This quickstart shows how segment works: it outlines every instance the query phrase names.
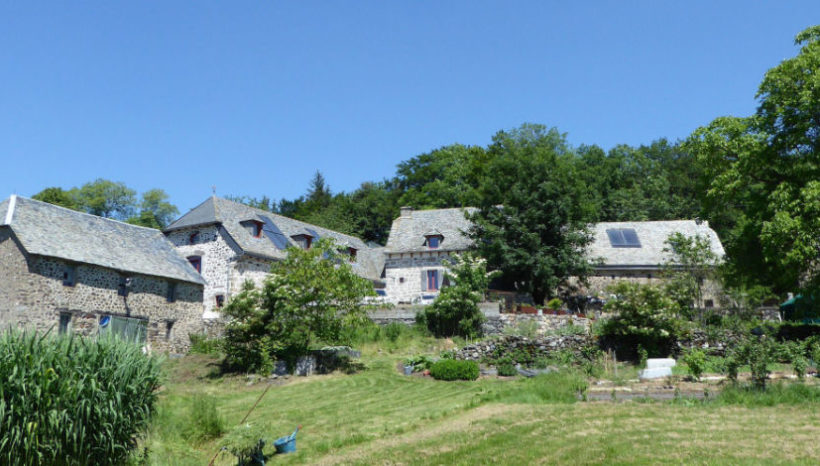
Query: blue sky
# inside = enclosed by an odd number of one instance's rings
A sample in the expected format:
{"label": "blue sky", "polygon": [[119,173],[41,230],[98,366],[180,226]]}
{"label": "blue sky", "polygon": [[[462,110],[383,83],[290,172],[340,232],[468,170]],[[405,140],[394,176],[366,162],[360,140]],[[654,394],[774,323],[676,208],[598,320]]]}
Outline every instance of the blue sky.
{"label": "blue sky", "polygon": [[814,1],[631,1],[585,2],[378,1],[136,2],[3,2],[0,6],[0,150],[3,171],[0,198],[14,192],[28,197],[48,186],[72,187],[99,177],[121,181],[141,192],[154,187],[165,189],[183,213],[206,198],[215,184],[218,194],[293,198],[304,193],[314,172],[321,169],[333,191],[351,191],[364,182],[393,176],[398,162],[450,143],[486,145],[495,132],[529,122],[558,127],[573,144],[643,144],[661,137],[679,139],[720,115],[749,115],[756,109],[755,93],[765,71],[798,52],[792,40],[799,31],[820,20],[820,2]]}

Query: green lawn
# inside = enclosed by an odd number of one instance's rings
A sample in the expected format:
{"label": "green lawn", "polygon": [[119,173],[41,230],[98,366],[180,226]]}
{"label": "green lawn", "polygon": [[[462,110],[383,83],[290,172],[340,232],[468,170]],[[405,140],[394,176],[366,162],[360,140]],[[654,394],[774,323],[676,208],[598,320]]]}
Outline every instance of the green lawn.
{"label": "green lawn", "polygon": [[[568,398],[555,397],[546,381],[482,379],[476,382],[444,382],[400,375],[394,366],[408,351],[394,348],[366,348],[363,358],[369,369],[357,374],[292,378],[283,384],[273,386],[248,420],[250,426],[264,431],[269,441],[288,433],[298,424],[304,426],[297,439],[298,453],[272,458],[273,463],[346,464],[407,464],[656,463],[701,463],[716,464],[761,463],[817,463],[820,459],[820,418],[817,403],[754,408],[698,404],[582,402],[570,403]],[[265,382],[248,385],[245,377],[209,377],[208,357],[194,356],[167,362],[169,381],[163,392],[159,415],[146,442],[152,464],[205,465],[223,441],[223,437],[197,444],[186,438],[186,426],[190,425],[192,399],[202,394],[213,396],[221,416],[232,431],[265,388]],[[236,464],[230,454],[221,454],[216,464]],[[433,351],[440,343],[429,339],[418,346]]]}

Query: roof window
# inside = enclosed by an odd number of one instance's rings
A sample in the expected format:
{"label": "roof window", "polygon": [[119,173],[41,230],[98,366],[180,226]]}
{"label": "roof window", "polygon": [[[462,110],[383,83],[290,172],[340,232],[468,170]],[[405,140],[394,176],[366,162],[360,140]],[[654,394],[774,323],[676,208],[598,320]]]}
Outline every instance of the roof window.
{"label": "roof window", "polygon": [[440,244],[443,238],[441,235],[430,235],[425,238],[427,238],[426,243],[429,249],[436,249],[440,247]]}
{"label": "roof window", "polygon": [[620,229],[608,229],[606,230],[611,246],[615,248],[641,248],[641,244],[635,229],[631,228],[622,228]]}

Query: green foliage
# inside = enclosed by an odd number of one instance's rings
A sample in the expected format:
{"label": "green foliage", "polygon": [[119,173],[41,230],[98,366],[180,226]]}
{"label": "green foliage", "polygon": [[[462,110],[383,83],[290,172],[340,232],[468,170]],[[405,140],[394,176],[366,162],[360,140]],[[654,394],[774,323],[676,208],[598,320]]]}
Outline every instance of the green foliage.
{"label": "green foliage", "polygon": [[482,301],[490,279],[494,273],[487,273],[485,261],[470,252],[454,256],[454,261],[448,264],[449,272],[453,285],[445,287],[441,290],[433,303],[426,308],[422,319],[432,333],[437,336],[452,336],[457,335],[471,338],[481,335],[481,324],[486,321],[477,304]]}
{"label": "green foliage", "polygon": [[479,188],[488,168],[488,162],[493,155],[481,147],[456,144],[437,149],[428,153],[422,154],[400,163],[397,170],[397,184],[402,193],[400,200],[400,205],[412,206],[417,209],[432,208],[463,207],[477,205],[479,201]]}
{"label": "green foliage", "polygon": [[537,321],[529,319],[519,319],[514,326],[510,325],[504,327],[502,331],[503,335],[520,336],[530,338],[534,338],[537,334],[539,325]]}
{"label": "green foliage", "polygon": [[754,387],[765,390],[771,366],[782,354],[782,348],[768,336],[756,337],[752,337],[747,337],[741,344],[731,348],[727,356],[727,367],[730,380],[737,382],[738,368],[746,364],[750,367],[751,377]]}
{"label": "green foliage", "polygon": [[593,216],[594,207],[588,200],[588,190],[579,176],[574,158],[563,134],[539,125],[523,125],[511,132],[501,131],[496,134],[489,149],[491,157],[478,205],[479,209],[471,218],[474,223],[469,233],[482,257],[487,258],[490,269],[503,271],[502,279],[506,285],[529,291],[538,305],[572,276],[585,277],[590,268],[582,251],[592,239],[586,230],[587,221]]}
{"label": "green foliage", "polygon": [[[669,258],[664,265],[664,273],[668,280],[665,286],[666,292],[678,302],[681,310],[689,309],[693,307],[703,309],[703,287],[706,281],[716,279],[715,269],[718,264],[718,256],[713,252],[710,238],[703,236],[689,236],[676,232],[668,237],[664,251],[669,253]],[[702,313],[698,313],[698,317],[702,322]]]}
{"label": "green foliage", "polygon": [[802,383],[776,383],[770,385],[764,390],[751,386],[732,385],[724,387],[716,398],[715,404],[738,405],[752,407],[787,405],[793,405],[816,404],[820,403],[820,388]]}
{"label": "green foliage", "polygon": [[687,141],[686,147],[697,155],[698,163],[704,167],[705,192],[704,205],[718,227],[727,247],[729,276],[735,284],[758,284],[769,286],[778,294],[791,290],[799,282],[804,289],[816,289],[818,285],[818,269],[815,264],[820,240],[820,166],[818,160],[820,141],[820,124],[817,117],[817,103],[820,98],[820,38],[817,25],[798,34],[796,44],[802,46],[797,56],[784,60],[766,73],[757,94],[760,104],[755,115],[747,118],[722,117],[695,131]]}
{"label": "green foliage", "polygon": [[648,352],[643,346],[639,344],[637,348],[638,362],[639,367],[643,369],[644,368],[646,368],[648,357]]}
{"label": "green foliage", "polygon": [[563,302],[558,298],[553,298],[548,301],[546,305],[547,309],[559,310],[563,308]]}
{"label": "green foliage", "polygon": [[514,376],[518,375],[517,369],[509,357],[505,357],[503,358],[499,358],[496,362],[496,366],[499,376]]}
{"label": "green foliage", "polygon": [[121,464],[134,450],[138,436],[145,431],[154,412],[160,380],[159,362],[154,358],[143,355],[139,347],[118,339],[84,339],[79,337],[41,335],[11,330],[0,334],[0,419],[0,462],[4,464],[105,464]]}
{"label": "green foliage", "polygon": [[219,415],[216,406],[216,400],[213,396],[201,395],[195,395],[191,401],[189,416],[185,426],[185,436],[196,442],[202,442],[219,437],[226,432],[225,420]]}
{"label": "green foliage", "polygon": [[448,381],[459,380],[476,380],[479,375],[479,368],[477,363],[473,361],[448,359],[442,359],[433,364],[430,368],[430,373],[432,377],[438,380],[444,380]]}
{"label": "green foliage", "polygon": [[413,372],[420,372],[429,369],[433,366],[434,362],[429,356],[423,355],[419,355],[412,357],[405,360],[404,364],[409,366],[413,366]]}
{"label": "green foliage", "polygon": [[617,297],[609,301],[605,306],[606,311],[616,313],[613,317],[605,321],[598,330],[605,345],[614,347],[625,358],[636,358],[638,345],[645,349],[650,357],[667,356],[673,344],[682,333],[682,324],[676,317],[679,312],[679,305],[665,294],[661,287],[625,282],[619,282],[609,289]]}
{"label": "green foliage", "polygon": [[220,443],[222,450],[226,451],[236,457],[239,466],[248,466],[260,464],[264,464],[270,455],[266,455],[264,451],[266,444],[264,439],[268,437],[270,433],[258,424],[254,425],[247,423],[237,427],[228,433]]}
{"label": "green foliage", "polygon": [[587,377],[573,370],[563,370],[540,375],[523,380],[519,384],[513,385],[509,383],[496,391],[484,395],[483,399],[487,401],[496,401],[506,403],[562,404],[574,403],[585,396],[588,386]]}
{"label": "green foliage", "polygon": [[80,207],[77,201],[70,191],[66,191],[59,187],[49,187],[32,196],[33,199],[48,203],[75,210],[80,210]]}
{"label": "green foliage", "polygon": [[151,228],[162,229],[169,225],[179,213],[178,208],[168,201],[169,196],[162,189],[152,189],[142,194],[142,199],[139,205],[139,214],[128,219],[128,223],[134,224]]}
{"label": "green foliage", "polygon": [[349,327],[365,324],[366,317],[362,303],[364,297],[373,294],[371,283],[355,274],[347,260],[339,256],[333,243],[326,239],[321,239],[309,251],[291,247],[285,260],[275,262],[260,291],[248,282],[243,291],[234,297],[224,309],[224,314],[231,319],[225,329],[223,348],[228,366],[245,371],[269,372],[275,359],[283,359],[291,363],[298,357],[307,353],[312,344],[322,342],[328,344],[342,342]]}
{"label": "green foliage", "polygon": [[689,373],[695,380],[699,380],[704,372],[707,364],[707,358],[705,352],[699,349],[691,349],[684,354],[683,359],[687,366]]}
{"label": "green foliage", "polygon": [[222,344],[220,339],[210,338],[204,334],[190,334],[189,337],[191,344],[189,351],[190,354],[205,354],[216,355],[220,353],[221,346]]}

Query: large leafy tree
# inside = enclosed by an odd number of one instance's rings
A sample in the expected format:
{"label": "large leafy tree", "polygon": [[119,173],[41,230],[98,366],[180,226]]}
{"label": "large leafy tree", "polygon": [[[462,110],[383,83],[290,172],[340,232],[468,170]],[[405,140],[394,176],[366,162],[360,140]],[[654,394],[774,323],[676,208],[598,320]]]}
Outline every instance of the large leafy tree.
{"label": "large leafy tree", "polygon": [[99,178],[80,187],[71,189],[72,194],[77,200],[82,210],[93,215],[121,220],[126,220],[134,214],[136,203],[136,192],[122,183]]}
{"label": "large leafy tree", "polygon": [[488,150],[493,154],[487,170],[487,177],[482,186],[478,212],[470,218],[475,224],[469,233],[481,255],[486,258],[491,269],[503,271],[502,280],[509,286],[531,293],[536,303],[542,303],[545,297],[552,297],[559,286],[572,276],[584,277],[590,270],[583,251],[591,239],[585,228],[593,213],[594,205],[589,201],[585,187],[577,172],[573,153],[569,148],[563,135],[553,128],[549,130],[540,125],[526,124],[515,130],[498,132]]}
{"label": "large leafy tree", "polygon": [[244,290],[230,300],[223,313],[230,318],[225,331],[224,346],[227,363],[239,369],[253,371],[269,371],[275,359],[287,360],[306,353],[313,344],[338,342],[345,327],[358,324],[365,318],[363,298],[374,293],[371,282],[356,275],[345,257],[338,254],[336,246],[325,238],[320,240],[309,250],[290,248],[285,259],[274,264],[261,289],[254,288],[250,282],[246,283]]}
{"label": "large leafy tree", "polygon": [[80,207],[72,192],[63,189],[59,187],[49,187],[32,196],[33,199],[48,203],[75,210],[80,210]]}
{"label": "large leafy tree", "polygon": [[162,229],[171,223],[179,213],[178,208],[168,201],[169,196],[162,189],[152,189],[142,194],[142,199],[139,206],[139,213],[135,216],[128,219],[128,223],[139,225],[152,228]]}
{"label": "large leafy tree", "polygon": [[716,219],[715,224],[726,232],[730,276],[736,284],[770,283],[780,293],[797,288],[818,288],[817,260],[820,249],[820,26],[814,26],[798,34],[795,43],[802,46],[797,56],[783,61],[766,73],[757,94],[760,104],[755,115],[746,118],[722,117],[695,131],[687,142],[688,148],[694,152],[703,166],[708,184],[704,205]]}

